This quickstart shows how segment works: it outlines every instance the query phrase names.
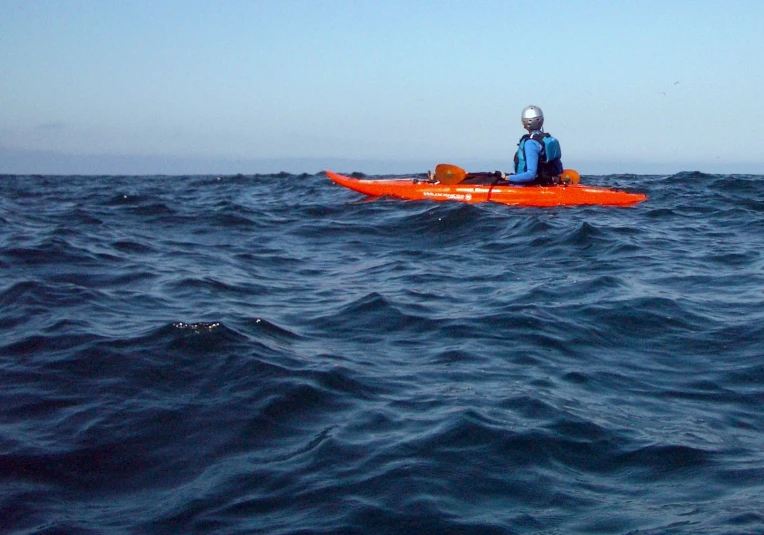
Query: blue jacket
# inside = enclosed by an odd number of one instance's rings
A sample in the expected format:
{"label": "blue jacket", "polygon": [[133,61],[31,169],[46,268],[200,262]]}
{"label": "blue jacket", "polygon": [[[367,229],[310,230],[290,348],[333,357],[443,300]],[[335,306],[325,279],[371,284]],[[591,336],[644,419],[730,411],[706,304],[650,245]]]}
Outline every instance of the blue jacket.
{"label": "blue jacket", "polygon": [[[524,144],[520,143],[517,151],[524,150],[524,159],[526,163],[526,171],[510,175],[507,177],[510,183],[521,184],[528,184],[537,181],[539,168],[539,161],[543,156],[543,148],[540,142],[533,139],[527,139]],[[561,161],[557,160],[554,164],[556,174],[560,174],[563,167]],[[542,134],[540,130],[530,132],[530,134]]]}

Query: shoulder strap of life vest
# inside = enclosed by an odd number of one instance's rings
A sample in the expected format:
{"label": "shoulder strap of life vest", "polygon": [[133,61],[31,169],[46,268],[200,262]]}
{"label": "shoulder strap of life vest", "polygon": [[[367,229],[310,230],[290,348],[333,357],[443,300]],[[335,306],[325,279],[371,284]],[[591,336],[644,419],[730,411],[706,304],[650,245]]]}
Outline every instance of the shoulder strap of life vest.
{"label": "shoulder strap of life vest", "polygon": [[561,150],[559,141],[548,133],[542,132],[538,132],[526,137],[533,139],[540,143],[542,148],[541,156],[544,162],[548,163],[561,158]]}

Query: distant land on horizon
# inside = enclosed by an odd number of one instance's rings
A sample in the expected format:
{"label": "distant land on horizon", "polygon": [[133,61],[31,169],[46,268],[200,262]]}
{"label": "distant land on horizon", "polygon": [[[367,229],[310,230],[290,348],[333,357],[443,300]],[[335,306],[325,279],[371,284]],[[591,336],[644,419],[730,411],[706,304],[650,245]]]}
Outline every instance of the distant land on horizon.
{"label": "distant land on horizon", "polygon": [[[18,150],[0,147],[0,174],[11,175],[125,175],[134,176],[157,175],[272,174],[282,172],[293,174],[314,174],[328,169],[340,172],[361,172],[368,175],[405,174],[423,173],[434,168],[437,163],[451,163],[470,170],[491,171],[497,169],[508,171],[511,167],[511,155],[504,160],[481,158],[456,158],[441,161],[427,160],[390,160],[363,158],[320,157],[264,158],[241,159],[221,157],[201,157],[122,155],[75,155],[44,151]],[[575,168],[584,175],[634,174],[659,175],[669,175],[684,171],[697,171],[714,174],[764,174],[764,163],[738,163],[734,164],[706,162],[697,163],[641,162],[569,162],[564,159],[566,167]]]}

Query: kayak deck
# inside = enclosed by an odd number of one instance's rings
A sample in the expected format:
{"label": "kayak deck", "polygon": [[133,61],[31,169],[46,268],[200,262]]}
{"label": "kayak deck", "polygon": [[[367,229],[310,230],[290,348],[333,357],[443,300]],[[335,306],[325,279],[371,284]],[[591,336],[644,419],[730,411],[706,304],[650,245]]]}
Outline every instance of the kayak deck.
{"label": "kayak deck", "polygon": [[448,185],[421,179],[408,178],[398,179],[358,179],[326,171],[327,176],[336,183],[357,192],[372,196],[392,196],[413,200],[461,201],[470,203],[495,202],[508,205],[541,207],[558,206],[591,205],[627,206],[647,200],[647,195],[578,184],[545,187],[531,186],[476,184],[462,184]]}

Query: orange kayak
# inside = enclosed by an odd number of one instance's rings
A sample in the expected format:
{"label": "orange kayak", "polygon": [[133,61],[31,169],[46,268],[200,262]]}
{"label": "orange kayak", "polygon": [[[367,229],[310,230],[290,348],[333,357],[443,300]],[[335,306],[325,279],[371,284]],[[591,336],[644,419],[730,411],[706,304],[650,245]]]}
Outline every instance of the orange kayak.
{"label": "orange kayak", "polygon": [[426,179],[405,178],[399,179],[357,179],[338,174],[331,171],[325,171],[330,179],[339,185],[370,196],[390,196],[414,200],[458,201],[471,203],[494,202],[510,205],[539,207],[583,205],[597,205],[626,206],[635,204],[647,199],[647,195],[578,184],[544,187],[534,186],[462,184],[448,185],[430,181]]}

